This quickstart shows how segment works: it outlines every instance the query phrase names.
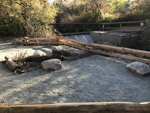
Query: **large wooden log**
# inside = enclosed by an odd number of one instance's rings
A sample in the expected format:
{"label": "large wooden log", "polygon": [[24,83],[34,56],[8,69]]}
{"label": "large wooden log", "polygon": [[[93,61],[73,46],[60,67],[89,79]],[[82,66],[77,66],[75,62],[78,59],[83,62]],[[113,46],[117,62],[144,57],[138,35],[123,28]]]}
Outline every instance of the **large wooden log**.
{"label": "large wooden log", "polygon": [[40,45],[38,44],[46,45],[44,44],[49,45],[49,44],[54,45],[58,45],[58,39],[56,38],[33,38],[23,37],[25,38],[20,38],[21,41],[22,39],[22,44],[28,45],[31,44],[31,45],[33,44],[37,44]]}
{"label": "large wooden log", "polygon": [[48,45],[52,44],[50,45],[58,45],[60,43],[54,42],[22,42],[22,44],[27,44],[25,45],[32,44],[30,45],[35,44],[37,44]]}
{"label": "large wooden log", "polygon": [[0,113],[150,113],[150,104],[137,104],[130,102],[99,102],[95,103],[66,103],[48,104],[1,104],[0,107]]}
{"label": "large wooden log", "polygon": [[78,45],[71,43],[66,43],[68,42],[64,43],[64,44],[69,46],[78,48],[84,50],[96,53],[110,56],[122,58],[130,60],[139,61],[146,63],[150,63],[150,60],[148,59],[141,58],[132,56],[124,55],[110,52],[108,52],[100,50],[88,48]]}
{"label": "large wooden log", "polygon": [[80,41],[66,38],[62,37],[60,37],[56,36],[60,39],[64,39],[65,41],[69,41],[77,43],[83,45],[87,45],[91,47],[97,48],[101,48],[106,49],[113,50],[117,51],[130,53],[135,54],[141,55],[150,56],[150,52],[149,51],[145,51],[134,49],[127,48],[123,47],[119,47],[106,45],[100,44],[95,44],[91,43],[93,44],[89,43]]}
{"label": "large wooden log", "polygon": [[[115,53],[103,51],[98,49],[93,49],[96,48],[101,48],[110,50],[114,50],[117,51],[130,53],[135,54],[141,55],[150,56],[150,52],[146,51],[144,51],[133,49],[121,47],[110,46],[106,45],[98,44],[93,44],[81,41],[70,39],[60,36],[56,36],[55,40],[54,40],[50,42],[51,41],[45,42],[31,42],[29,41],[30,39],[28,39],[24,38],[25,42],[22,43],[25,44],[62,44],[77,48],[84,50],[93,52],[97,53],[111,56],[115,57],[124,58],[130,60],[140,61],[146,63],[150,63],[150,60],[148,59],[140,58],[132,56],[123,55]],[[30,40],[43,40],[45,39],[43,38],[33,38],[33,39]],[[45,40],[47,40],[46,38]]]}
{"label": "large wooden log", "polygon": [[89,51],[101,54],[110,56],[122,58],[130,60],[138,61],[146,63],[150,63],[150,60],[148,59],[141,58],[137,57],[124,55],[115,53],[107,52],[99,50],[91,49],[89,49]]}

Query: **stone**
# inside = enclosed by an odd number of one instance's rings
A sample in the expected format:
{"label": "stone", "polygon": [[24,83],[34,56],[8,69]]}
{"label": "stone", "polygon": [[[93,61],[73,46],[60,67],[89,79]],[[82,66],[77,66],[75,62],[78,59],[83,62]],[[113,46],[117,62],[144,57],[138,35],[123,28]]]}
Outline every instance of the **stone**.
{"label": "stone", "polygon": [[138,75],[145,75],[149,73],[150,73],[150,69],[149,65],[146,64],[138,61],[136,61],[134,62],[129,64],[125,67],[128,69],[132,72]]}
{"label": "stone", "polygon": [[23,42],[19,39],[16,38],[14,39],[12,44],[17,45],[21,45],[21,42]]}
{"label": "stone", "polygon": [[43,69],[46,70],[60,70],[62,67],[61,60],[59,59],[48,59],[50,60],[46,60],[41,63]]}
{"label": "stone", "polygon": [[62,50],[63,52],[63,48],[59,46],[54,48],[55,50],[56,48],[56,50],[61,52]]}
{"label": "stone", "polygon": [[63,47],[57,46],[59,47],[55,47],[52,51],[53,55],[57,55],[55,54],[59,55],[63,55],[64,51],[62,48]]}
{"label": "stone", "polygon": [[34,58],[39,58],[45,56],[47,56],[46,53],[43,52],[39,50],[38,50],[34,52],[33,55]]}
{"label": "stone", "polygon": [[64,50],[62,47],[58,46],[59,47],[55,47],[52,51],[52,54],[56,56],[70,56],[72,54],[69,52]]}

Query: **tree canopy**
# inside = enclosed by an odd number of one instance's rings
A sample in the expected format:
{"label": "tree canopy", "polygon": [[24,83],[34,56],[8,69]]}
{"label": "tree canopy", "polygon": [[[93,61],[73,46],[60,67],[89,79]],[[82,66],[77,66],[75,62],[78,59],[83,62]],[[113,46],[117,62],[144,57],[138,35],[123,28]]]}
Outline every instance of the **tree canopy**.
{"label": "tree canopy", "polygon": [[28,35],[36,37],[41,36],[48,34],[53,27],[48,25],[50,23],[85,23],[115,21],[125,21],[142,20],[149,19],[150,17],[150,11],[149,13],[150,7],[150,0],[134,0],[132,4],[130,0],[75,0],[54,0],[53,4],[50,5],[47,0],[6,0],[2,1],[2,0],[0,2],[0,35]]}
{"label": "tree canopy", "polygon": [[42,34],[38,31],[44,32],[44,31],[46,28],[45,24],[49,23],[53,23],[55,22],[55,18],[56,12],[53,8],[54,7],[50,7],[49,2],[48,4],[47,0],[6,0],[4,1],[0,1],[0,25],[1,23],[0,30],[1,34],[8,35],[8,34],[13,35],[38,35]]}

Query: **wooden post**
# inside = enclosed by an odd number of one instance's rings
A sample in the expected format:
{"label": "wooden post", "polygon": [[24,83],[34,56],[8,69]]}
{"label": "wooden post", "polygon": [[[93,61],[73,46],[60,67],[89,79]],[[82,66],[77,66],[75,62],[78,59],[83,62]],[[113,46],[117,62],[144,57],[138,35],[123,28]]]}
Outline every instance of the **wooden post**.
{"label": "wooden post", "polygon": [[104,29],[105,25],[103,23],[103,32],[105,28]]}
{"label": "wooden post", "polygon": [[26,45],[27,47],[28,45],[28,39],[27,41],[28,37],[24,37]]}
{"label": "wooden post", "polygon": [[122,26],[121,22],[120,25],[120,31],[121,33]]}
{"label": "wooden post", "polygon": [[83,32],[85,32],[85,23],[84,26]]}

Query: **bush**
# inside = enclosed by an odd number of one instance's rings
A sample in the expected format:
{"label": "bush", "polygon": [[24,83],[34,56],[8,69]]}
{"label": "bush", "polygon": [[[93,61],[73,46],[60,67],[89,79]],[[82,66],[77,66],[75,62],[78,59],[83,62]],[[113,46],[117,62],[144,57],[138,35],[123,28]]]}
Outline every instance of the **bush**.
{"label": "bush", "polygon": [[146,20],[146,23],[144,31],[141,36],[141,40],[140,41],[142,48],[142,49],[146,50],[150,50],[150,20]]}
{"label": "bush", "polygon": [[55,19],[56,12],[53,8],[52,5],[51,7],[47,1],[48,0],[10,0],[6,0],[4,1],[0,1],[0,34],[3,35],[15,35],[20,36],[25,35],[33,37],[41,37],[41,36],[45,37],[50,31],[51,33],[52,26],[48,26],[48,23],[54,23],[55,21],[54,17]]}

